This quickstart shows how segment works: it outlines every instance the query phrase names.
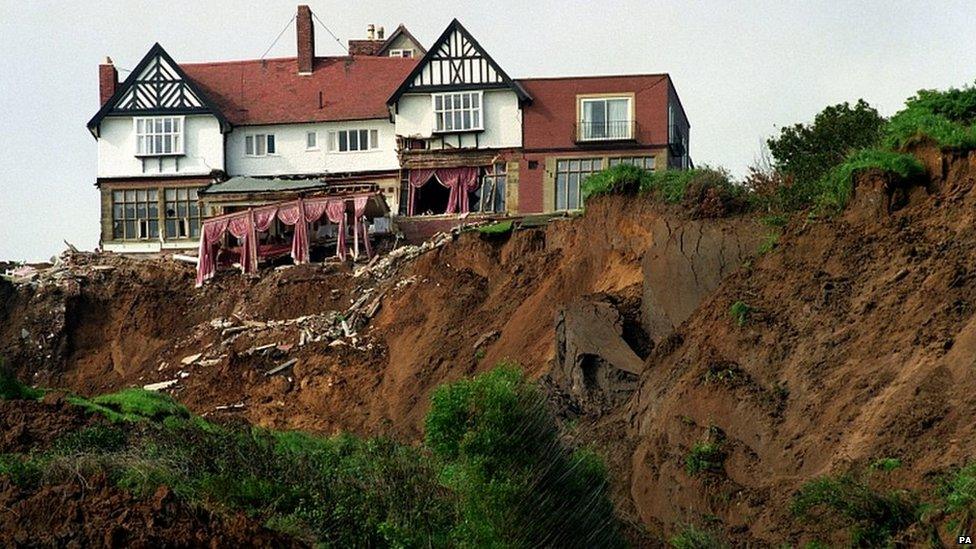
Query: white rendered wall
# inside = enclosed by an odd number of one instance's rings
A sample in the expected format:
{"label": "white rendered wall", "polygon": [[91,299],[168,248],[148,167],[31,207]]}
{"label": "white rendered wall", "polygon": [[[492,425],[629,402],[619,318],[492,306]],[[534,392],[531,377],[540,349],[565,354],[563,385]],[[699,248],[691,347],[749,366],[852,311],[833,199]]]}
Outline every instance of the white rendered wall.
{"label": "white rendered wall", "polygon": [[[399,168],[393,124],[386,119],[359,121],[309,123],[235,127],[227,137],[227,171],[229,175],[267,176],[280,175],[336,173],[395,170]],[[375,150],[342,152],[328,150],[328,132],[340,130],[377,130],[379,148]],[[271,133],[275,134],[276,154],[259,157],[245,156],[245,135]],[[306,149],[306,134],[310,131],[317,131],[317,150]]]}
{"label": "white rendered wall", "polygon": [[184,145],[185,154],[177,157],[151,157],[143,158],[136,156],[136,135],[133,117],[105,117],[100,124],[100,136],[98,140],[98,177],[122,177],[207,175],[214,169],[224,169],[224,156],[223,139],[217,119],[210,115],[185,116]]}
{"label": "white rendered wall", "polygon": [[[522,146],[522,115],[517,96],[514,92],[507,90],[484,90],[483,95],[483,121],[484,131],[478,135],[477,148],[505,148]],[[431,94],[405,94],[399,99],[396,117],[396,134],[405,137],[428,138],[434,134],[434,116]],[[475,147],[475,141],[471,134],[465,134],[462,147]],[[457,135],[448,133],[445,138],[448,143],[456,145]],[[438,146],[435,141],[431,147]]]}

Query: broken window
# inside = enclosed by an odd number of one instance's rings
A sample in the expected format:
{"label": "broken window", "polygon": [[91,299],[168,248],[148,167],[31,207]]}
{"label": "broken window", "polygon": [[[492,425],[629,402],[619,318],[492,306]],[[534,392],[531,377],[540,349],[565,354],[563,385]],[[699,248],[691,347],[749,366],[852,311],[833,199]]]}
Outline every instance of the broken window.
{"label": "broken window", "polygon": [[164,190],[165,204],[165,236],[169,239],[175,239],[198,238],[200,233],[200,212],[197,189],[193,188],[172,188]]}
{"label": "broken window", "polygon": [[505,195],[505,190],[507,178],[506,165],[504,162],[498,162],[486,168],[479,189],[472,194],[474,198],[471,202],[474,211],[483,212],[506,212]]}
{"label": "broken window", "polygon": [[558,160],[556,165],[555,190],[555,210],[575,210],[582,208],[581,185],[590,175],[603,169],[603,158],[585,158],[583,159],[576,159]]}
{"label": "broken window", "polygon": [[158,191],[154,189],[130,189],[113,191],[112,195],[113,229],[113,238],[117,240],[145,240],[159,238]]}

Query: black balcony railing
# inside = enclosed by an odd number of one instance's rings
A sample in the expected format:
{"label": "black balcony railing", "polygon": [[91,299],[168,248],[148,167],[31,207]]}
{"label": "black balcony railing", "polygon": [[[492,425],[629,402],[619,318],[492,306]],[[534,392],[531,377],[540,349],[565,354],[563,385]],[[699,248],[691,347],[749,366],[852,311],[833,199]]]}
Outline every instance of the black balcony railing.
{"label": "black balcony railing", "polygon": [[673,156],[683,156],[685,153],[685,147],[686,139],[682,132],[681,128],[678,126],[673,124],[669,126],[669,148]]}
{"label": "black balcony railing", "polygon": [[635,140],[637,133],[637,124],[635,120],[621,120],[617,121],[587,122],[578,122],[576,130],[576,142],[604,141],[618,141]]}

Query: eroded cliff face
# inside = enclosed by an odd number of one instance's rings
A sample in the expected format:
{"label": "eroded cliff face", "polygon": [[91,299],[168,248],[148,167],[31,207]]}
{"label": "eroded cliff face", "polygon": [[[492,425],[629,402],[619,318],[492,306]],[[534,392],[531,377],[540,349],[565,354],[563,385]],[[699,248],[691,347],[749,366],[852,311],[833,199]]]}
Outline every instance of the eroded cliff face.
{"label": "eroded cliff face", "polygon": [[645,328],[655,342],[659,342],[690,316],[706,297],[712,293],[726,276],[742,267],[756,254],[764,239],[775,230],[763,226],[750,216],[727,219],[688,219],[680,217],[658,216],[649,227],[650,243],[641,263],[643,279],[643,321]]}
{"label": "eroded cliff face", "polygon": [[[968,462],[976,453],[973,357],[976,352],[976,193],[976,156],[920,151],[932,179],[922,186],[904,186],[879,173],[864,173],[858,179],[851,204],[840,217],[823,220],[798,219],[786,228],[774,251],[754,260],[750,268],[732,272],[648,359],[639,388],[623,417],[635,447],[630,456],[631,496],[643,521],[672,531],[682,524],[712,521],[736,543],[799,544],[815,539],[843,545],[848,534],[817,523],[801,522],[789,511],[793,496],[802,484],[820,475],[862,471],[879,458],[898,458],[903,465],[890,479],[892,485],[932,497],[937,493],[936,475]],[[684,463],[696,442],[713,441],[718,433],[724,458],[718,472],[689,476]],[[741,326],[730,314],[730,306],[741,300],[750,310]]]}

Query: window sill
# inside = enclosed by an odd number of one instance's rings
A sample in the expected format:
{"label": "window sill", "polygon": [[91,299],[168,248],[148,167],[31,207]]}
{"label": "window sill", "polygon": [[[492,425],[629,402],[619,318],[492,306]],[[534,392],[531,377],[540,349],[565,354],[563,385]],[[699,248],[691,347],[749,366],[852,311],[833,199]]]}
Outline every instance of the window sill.
{"label": "window sill", "polygon": [[167,153],[145,154],[135,154],[135,157],[140,158],[153,158],[172,157],[185,156],[185,152],[176,152],[172,153]]}
{"label": "window sill", "polygon": [[458,130],[433,130],[432,133],[434,135],[448,135],[452,134],[475,133],[482,133],[486,130],[482,127],[483,128],[477,128]]}

